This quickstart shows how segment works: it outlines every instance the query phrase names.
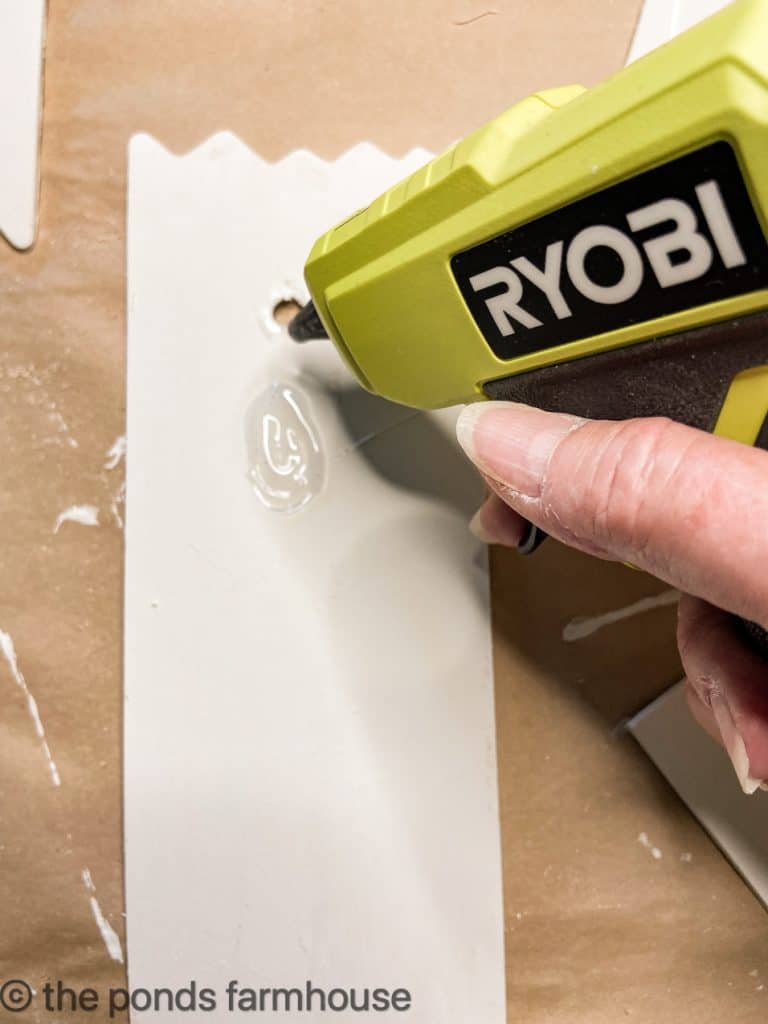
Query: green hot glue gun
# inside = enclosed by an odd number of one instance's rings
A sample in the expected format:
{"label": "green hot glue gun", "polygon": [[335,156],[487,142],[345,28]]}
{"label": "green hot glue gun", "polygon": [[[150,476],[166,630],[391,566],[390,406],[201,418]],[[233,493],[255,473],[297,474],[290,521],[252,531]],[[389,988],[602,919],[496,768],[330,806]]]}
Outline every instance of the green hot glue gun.
{"label": "green hot glue gun", "polygon": [[662,415],[751,444],[768,445],[768,253],[765,234],[768,211],[768,0],[740,0],[587,92],[577,85],[533,94],[432,161],[316,241],[305,268],[312,299],[288,328],[295,339],[329,335],[365,388],[398,402],[428,409],[487,397],[516,400],[548,409],[602,418]]}
{"label": "green hot glue gun", "polygon": [[[288,327],[295,340],[329,335],[364,387],[395,401],[426,409],[487,398],[515,400],[549,410],[608,420],[661,415],[750,445],[768,446],[768,0],[739,0],[589,91],[574,85],[530,96],[435,159],[316,241],[304,270],[312,299]],[[760,626],[746,624],[754,642],[768,657],[768,635]],[[533,551],[544,535],[533,526],[520,550]]]}

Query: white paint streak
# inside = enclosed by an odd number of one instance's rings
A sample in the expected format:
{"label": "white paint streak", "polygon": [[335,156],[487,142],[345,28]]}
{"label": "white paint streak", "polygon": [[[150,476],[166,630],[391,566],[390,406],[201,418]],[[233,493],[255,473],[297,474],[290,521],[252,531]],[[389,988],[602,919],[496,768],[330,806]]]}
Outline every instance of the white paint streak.
{"label": "white paint streak", "polygon": [[662,859],[663,855],[662,851],[651,842],[648,836],[644,831],[638,834],[638,843],[650,852],[652,857],[656,860]]}
{"label": "white paint streak", "polygon": [[112,470],[116,468],[124,457],[126,453],[126,435],[121,435],[115,441],[106,454],[106,460],[103,467],[107,470]]}
{"label": "white paint streak", "polygon": [[89,900],[93,916],[105,945],[107,951],[111,959],[122,964],[124,960],[122,945],[119,937],[102,912],[100,905],[95,895],[96,889],[89,869],[85,868],[82,872],[82,877],[85,887],[89,894]]}
{"label": "white paint streak", "polygon": [[57,787],[61,787],[61,780],[56,763],[53,759],[48,742],[44,739],[42,742],[42,747],[44,755],[48,764],[53,785]]}
{"label": "white paint streak", "polygon": [[57,518],[53,530],[54,534],[58,533],[60,528],[64,522],[73,522],[88,526],[96,526],[99,524],[98,515],[98,507],[91,505],[73,505],[61,512]]}
{"label": "white paint streak", "polygon": [[675,590],[669,590],[654,596],[641,599],[630,605],[593,617],[577,617],[567,623],[562,632],[562,639],[566,642],[573,642],[587,637],[604,627],[645,612],[658,608],[675,604],[679,599],[679,592]]}
{"label": "white paint streak", "polygon": [[90,896],[90,903],[93,915],[101,934],[108,953],[112,960],[116,961],[122,964],[124,961],[124,957],[121,943],[118,935],[104,916],[96,897]]}
{"label": "white paint streak", "polygon": [[121,510],[124,506],[126,490],[126,483],[123,481],[114,496],[110,504],[110,511],[118,527],[122,529],[124,525],[124,518]]}
{"label": "white paint streak", "polygon": [[19,667],[14,644],[11,635],[0,629],[0,649],[7,663],[14,680],[24,694],[29,714],[31,718],[37,735],[41,742],[41,746],[49,769],[53,785],[57,787],[61,786],[61,779],[49,747],[40,715],[37,703],[29,688],[24,676]]}

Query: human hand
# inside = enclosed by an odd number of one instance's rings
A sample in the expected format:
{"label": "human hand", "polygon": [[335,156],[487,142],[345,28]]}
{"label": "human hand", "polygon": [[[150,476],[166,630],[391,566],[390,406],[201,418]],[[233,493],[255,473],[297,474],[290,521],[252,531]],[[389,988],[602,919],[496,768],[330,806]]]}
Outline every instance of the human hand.
{"label": "human hand", "polygon": [[484,476],[491,493],[470,524],[482,541],[516,547],[527,533],[527,520],[568,545],[602,558],[631,563],[681,590],[677,643],[687,679],[687,701],[696,720],[727,749],[744,792],[753,793],[768,777],[768,665],[747,644],[734,614],[768,627],[768,453],[663,419],[593,421],[504,402],[478,402],[463,409],[456,428],[462,447]]}

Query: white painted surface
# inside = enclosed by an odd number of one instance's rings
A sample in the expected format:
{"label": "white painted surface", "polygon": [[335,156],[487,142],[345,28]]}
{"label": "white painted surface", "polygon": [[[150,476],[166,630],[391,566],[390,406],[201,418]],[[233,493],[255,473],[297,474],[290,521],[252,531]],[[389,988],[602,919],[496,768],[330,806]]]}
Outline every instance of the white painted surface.
{"label": "white painted surface", "polygon": [[[268,166],[231,135],[222,134],[180,159],[146,136],[134,138],[130,151],[128,239],[128,430],[125,627],[125,809],[128,963],[131,986],[186,985],[192,977],[221,991],[229,978],[250,986],[402,986],[412,992],[414,1011],[376,1013],[377,1019],[500,1024],[505,1020],[502,902],[487,572],[484,549],[466,530],[482,489],[455,445],[452,411],[427,416],[371,398],[358,387],[328,342],[297,346],[266,322],[276,296],[306,297],[300,270],[314,237],[427,159],[424,151],[396,161],[363,144],[330,165],[305,152]],[[248,479],[247,412],[276,380],[305,396],[325,458],[325,486],[301,511],[289,514],[264,508]],[[333,1013],[339,1021],[360,1020],[358,1013]]]}
{"label": "white painted surface", "polygon": [[742,793],[733,767],[726,754],[694,721],[688,710],[684,695],[684,684],[680,683],[665,693],[629,722],[629,729],[681,798],[765,904],[768,906],[768,793],[759,791],[750,797]]}
{"label": "white painted surface", "polygon": [[46,0],[0,0],[0,232],[15,248],[28,249],[35,241],[37,220],[39,143],[42,100],[42,62]]}
{"label": "white painted surface", "polygon": [[630,63],[723,8],[730,0],[644,0],[626,63]]}

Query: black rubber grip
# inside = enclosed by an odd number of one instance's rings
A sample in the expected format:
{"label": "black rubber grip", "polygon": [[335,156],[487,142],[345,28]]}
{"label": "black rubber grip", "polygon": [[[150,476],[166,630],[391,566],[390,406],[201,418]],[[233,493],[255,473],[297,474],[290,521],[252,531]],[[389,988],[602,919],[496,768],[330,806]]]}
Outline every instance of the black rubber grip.
{"label": "black rubber grip", "polygon": [[728,321],[486,382],[483,389],[489,398],[521,402],[551,411],[567,412],[589,418],[621,420],[636,417],[666,416],[685,424],[709,431],[713,429],[733,378],[743,370],[768,363],[768,311],[740,319]]}

